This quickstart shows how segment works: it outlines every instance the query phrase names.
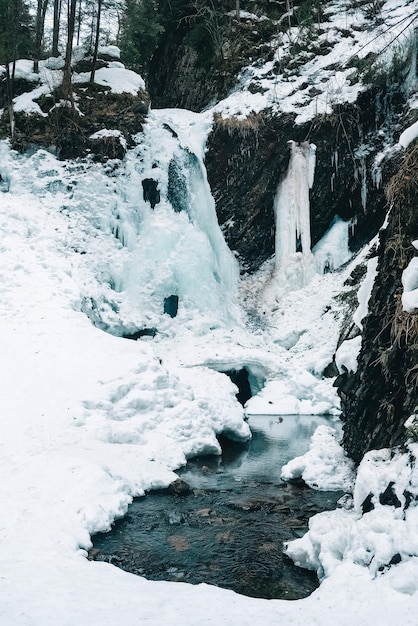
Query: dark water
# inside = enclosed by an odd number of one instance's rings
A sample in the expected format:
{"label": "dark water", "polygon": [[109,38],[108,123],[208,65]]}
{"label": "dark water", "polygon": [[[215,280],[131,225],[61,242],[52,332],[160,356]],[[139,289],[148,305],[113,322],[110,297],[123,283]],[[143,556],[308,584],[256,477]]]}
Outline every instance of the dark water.
{"label": "dark water", "polygon": [[308,449],[310,438],[318,424],[334,425],[327,418],[315,416],[254,416],[249,419],[254,439],[247,445],[224,445],[222,457],[205,457],[193,459],[178,474],[190,487],[189,493],[180,495],[166,490],[155,491],[142,498],[135,499],[124,518],[116,523],[111,532],[95,536],[91,558],[108,561],[126,570],[153,580],[170,580],[194,583],[206,582],[255,597],[295,599],[308,596],[319,584],[313,573],[296,567],[283,553],[283,542],[304,535],[309,517],[321,511],[333,508],[341,493],[312,491],[300,481],[287,485],[280,480],[280,471],[283,464]]}

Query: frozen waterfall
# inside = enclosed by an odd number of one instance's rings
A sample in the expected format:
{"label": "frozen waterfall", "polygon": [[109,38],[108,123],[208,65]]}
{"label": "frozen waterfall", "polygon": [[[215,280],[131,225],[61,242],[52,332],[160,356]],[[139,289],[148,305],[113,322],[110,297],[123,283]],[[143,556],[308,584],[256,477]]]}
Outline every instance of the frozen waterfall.
{"label": "frozen waterfall", "polygon": [[238,263],[226,244],[218,224],[215,205],[207,179],[203,158],[205,142],[211,119],[181,110],[151,111],[142,134],[138,137],[139,145],[127,155],[128,176],[120,182],[126,186],[125,193],[131,196],[128,201],[137,204],[139,217],[137,241],[124,285],[130,305],[147,312],[146,325],[159,324],[165,299],[175,294],[179,300],[179,315],[187,318],[191,310],[197,311],[211,323],[229,323],[237,317],[236,299],[239,274]]}
{"label": "frozen waterfall", "polygon": [[305,142],[299,144],[294,141],[290,141],[290,159],[287,172],[283,180],[279,183],[274,204],[276,223],[275,262],[275,281],[281,291],[285,292],[301,288],[307,284],[315,273],[314,259],[311,250],[310,219],[310,208],[309,191],[313,183],[316,145]]}

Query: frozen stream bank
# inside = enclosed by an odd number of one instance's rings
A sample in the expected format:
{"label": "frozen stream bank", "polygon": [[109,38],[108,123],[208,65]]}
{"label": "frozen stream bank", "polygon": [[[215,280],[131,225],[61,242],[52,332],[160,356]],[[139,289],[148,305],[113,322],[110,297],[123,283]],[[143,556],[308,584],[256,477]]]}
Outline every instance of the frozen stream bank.
{"label": "frozen stream bank", "polygon": [[280,479],[280,468],[293,457],[306,452],[311,436],[318,425],[331,423],[329,418],[318,416],[270,416],[250,417],[253,438],[250,444],[225,446],[221,457],[204,457],[192,459],[179,475],[191,489],[156,491],[134,501],[125,517],[114,525],[112,532],[94,537],[94,548],[91,552],[91,558],[108,561],[126,570],[153,580],[183,581],[193,583],[207,582],[255,597],[297,599],[308,595],[319,585],[314,574],[296,567],[282,552],[283,542],[305,534],[309,517],[322,510],[334,508],[340,492],[320,492],[309,489],[303,483],[285,484]]}

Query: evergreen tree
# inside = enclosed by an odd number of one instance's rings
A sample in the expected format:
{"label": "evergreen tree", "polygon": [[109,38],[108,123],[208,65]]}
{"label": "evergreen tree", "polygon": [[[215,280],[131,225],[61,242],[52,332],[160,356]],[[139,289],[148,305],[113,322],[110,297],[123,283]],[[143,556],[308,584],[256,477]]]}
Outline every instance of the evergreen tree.
{"label": "evergreen tree", "polygon": [[33,34],[33,22],[29,12],[29,8],[25,0],[0,0],[0,64],[12,63],[17,58],[31,57],[34,49]]}
{"label": "evergreen tree", "polygon": [[121,26],[120,46],[123,60],[133,69],[141,74],[146,75],[149,61],[158,43],[160,36],[164,30],[164,16],[160,6],[166,3],[155,0],[126,0],[126,5],[124,13],[122,17]]}
{"label": "evergreen tree", "polygon": [[30,16],[28,7],[24,0],[0,0],[0,64],[5,65],[6,71],[5,76],[0,83],[1,89],[1,100],[6,101],[9,114],[10,130],[12,139],[14,135],[14,112],[13,108],[14,86],[14,81],[16,60],[20,57],[31,57],[34,48],[33,43],[33,35],[32,20]]}

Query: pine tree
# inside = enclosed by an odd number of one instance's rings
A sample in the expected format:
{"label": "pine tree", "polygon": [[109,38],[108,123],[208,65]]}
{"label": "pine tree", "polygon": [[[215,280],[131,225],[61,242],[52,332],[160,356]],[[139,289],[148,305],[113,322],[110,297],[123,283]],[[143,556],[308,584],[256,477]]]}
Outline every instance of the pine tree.
{"label": "pine tree", "polygon": [[157,45],[160,35],[164,30],[163,17],[161,9],[161,4],[156,0],[127,0],[125,9],[121,23],[121,32],[120,45],[123,60],[133,69],[146,76],[149,60]]}
{"label": "pine tree", "polygon": [[31,56],[34,48],[33,41],[33,26],[28,7],[24,0],[0,0],[0,64],[5,65],[6,72],[5,77],[1,83],[2,91],[5,90],[7,106],[9,114],[10,130],[12,139],[14,135],[14,112],[13,108],[14,86],[14,81],[16,61],[19,57]]}

